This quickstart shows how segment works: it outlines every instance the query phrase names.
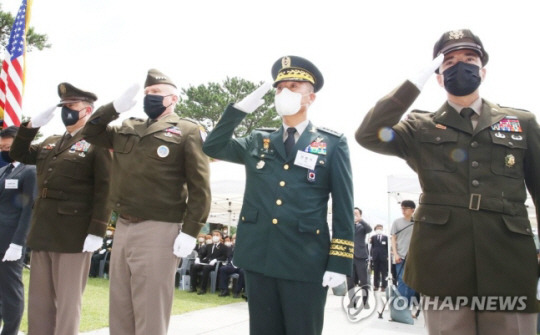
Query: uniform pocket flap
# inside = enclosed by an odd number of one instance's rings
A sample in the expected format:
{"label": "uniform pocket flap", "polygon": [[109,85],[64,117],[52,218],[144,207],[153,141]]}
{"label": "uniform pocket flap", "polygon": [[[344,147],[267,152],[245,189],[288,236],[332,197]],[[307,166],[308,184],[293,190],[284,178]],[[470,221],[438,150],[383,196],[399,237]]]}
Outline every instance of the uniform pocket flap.
{"label": "uniform pocket flap", "polygon": [[423,129],[420,133],[420,142],[424,142],[438,144],[448,142],[457,142],[458,137],[458,133],[454,131],[451,131],[447,129],[444,130],[436,128],[438,129]]}
{"label": "uniform pocket flap", "polygon": [[323,230],[324,226],[326,223],[317,218],[313,219],[305,219],[299,220],[298,224],[298,228],[299,232],[309,233],[316,234],[320,234]]}
{"label": "uniform pocket flap", "polygon": [[86,216],[90,215],[91,210],[91,206],[87,204],[83,203],[65,202],[59,202],[57,206],[58,210],[57,210],[59,214],[66,215],[75,215]]}
{"label": "uniform pocket flap", "polygon": [[502,217],[505,224],[508,229],[513,232],[526,235],[533,236],[532,232],[530,222],[528,218],[522,217],[516,217],[504,215]]}
{"label": "uniform pocket flap", "polygon": [[420,206],[416,211],[414,215],[414,221],[425,223],[438,224],[445,224],[449,221],[450,212],[448,209],[440,208],[433,208],[424,206]]}
{"label": "uniform pocket flap", "polygon": [[254,209],[247,209],[243,210],[241,215],[240,218],[240,222],[245,223],[256,223],[258,215],[258,210]]}
{"label": "uniform pocket flap", "polygon": [[502,145],[506,147],[510,148],[527,149],[526,135],[521,133],[503,132],[494,132],[490,132],[492,140],[494,144]]}

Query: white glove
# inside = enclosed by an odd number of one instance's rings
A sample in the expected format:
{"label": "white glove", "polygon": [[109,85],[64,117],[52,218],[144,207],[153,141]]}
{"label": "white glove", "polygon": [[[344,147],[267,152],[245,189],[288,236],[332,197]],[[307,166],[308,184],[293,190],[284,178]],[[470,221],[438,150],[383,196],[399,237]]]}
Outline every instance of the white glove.
{"label": "white glove", "polygon": [[15,244],[11,243],[5,253],[5,255],[2,261],[4,262],[7,261],[15,261],[19,260],[22,256],[22,246]]}
{"label": "white glove", "polygon": [[83,248],[82,252],[93,252],[97,250],[101,247],[103,242],[103,238],[95,235],[89,234],[88,234],[84,242]]}
{"label": "white glove", "polygon": [[30,124],[29,124],[31,128],[38,128],[43,126],[47,124],[54,116],[54,112],[58,106],[54,106],[50,107],[38,114],[32,118],[31,119]]}
{"label": "white glove", "polygon": [[322,287],[328,286],[330,288],[336,287],[345,282],[346,280],[346,275],[329,271],[326,271],[323,276]]}
{"label": "white glove", "polygon": [[140,85],[138,83],[131,86],[120,96],[113,101],[114,110],[118,113],[122,113],[127,111],[134,107],[137,102],[136,97],[140,89]]}
{"label": "white glove", "polygon": [[186,234],[182,232],[181,231],[174,241],[173,252],[177,257],[182,258],[180,257],[185,257],[191,253],[195,247],[196,243],[196,238]]}
{"label": "white glove", "polygon": [[200,263],[200,259],[198,256],[195,260],[195,264],[200,264],[201,262]]}
{"label": "white glove", "polygon": [[537,286],[537,295],[536,293],[537,300],[540,300],[540,278],[539,278]]}
{"label": "white glove", "polygon": [[440,66],[443,62],[444,58],[444,54],[441,54],[434,59],[433,59],[431,63],[414,76],[408,79],[412,83],[421,91],[427,81],[432,75]]}
{"label": "white glove", "polygon": [[216,264],[217,260],[218,259],[214,259],[210,261],[209,264],[209,265],[213,265],[212,266]]}
{"label": "white glove", "polygon": [[269,82],[265,82],[258,88],[241,100],[241,101],[234,104],[234,107],[248,114],[252,113],[254,111],[264,103],[263,96],[273,87]]}

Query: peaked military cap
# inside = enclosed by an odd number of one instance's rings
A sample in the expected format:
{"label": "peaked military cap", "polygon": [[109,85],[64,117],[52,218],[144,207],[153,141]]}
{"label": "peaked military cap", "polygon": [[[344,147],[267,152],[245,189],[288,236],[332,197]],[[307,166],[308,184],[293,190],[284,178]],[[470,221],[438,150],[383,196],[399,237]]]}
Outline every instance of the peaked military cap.
{"label": "peaked military cap", "polygon": [[313,84],[315,92],[319,91],[322,87],[324,83],[324,79],[321,73],[315,65],[308,60],[297,56],[284,56],[275,62],[271,70],[274,81],[273,86],[276,87],[279,82],[286,81],[306,81]]}
{"label": "peaked military cap", "polygon": [[479,37],[475,35],[468,29],[461,29],[459,30],[453,30],[444,33],[434,46],[433,57],[434,58],[441,54],[446,54],[456,50],[465,49],[473,50],[478,53],[484,66],[488,63],[489,57]]}
{"label": "peaked military cap", "polygon": [[172,86],[176,88],[176,86],[169,77],[164,74],[158,70],[156,69],[150,69],[148,72],[144,87],[146,88],[146,87],[158,84],[167,84]]}
{"label": "peaked military cap", "polygon": [[78,88],[67,82],[63,82],[58,85],[58,94],[61,100],[56,106],[61,106],[65,104],[82,101],[90,102],[91,103],[95,102],[98,98],[94,93],[82,90]]}

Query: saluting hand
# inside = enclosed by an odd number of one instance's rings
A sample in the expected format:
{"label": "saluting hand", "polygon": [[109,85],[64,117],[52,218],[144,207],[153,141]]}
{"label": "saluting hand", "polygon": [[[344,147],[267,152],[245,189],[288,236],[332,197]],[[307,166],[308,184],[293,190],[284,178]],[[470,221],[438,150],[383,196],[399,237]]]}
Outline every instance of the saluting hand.
{"label": "saluting hand", "polygon": [[444,60],[444,54],[441,54],[434,59],[433,59],[429,65],[423,69],[417,74],[411,78],[408,80],[413,83],[421,91],[427,81],[432,75],[440,66]]}
{"label": "saluting hand", "polygon": [[53,118],[55,114],[54,113],[57,107],[56,105],[53,106],[48,108],[42,112],[38,114],[32,118],[28,125],[29,128],[37,128],[41,127],[45,125]]}
{"label": "saluting hand", "polygon": [[234,107],[248,114],[252,113],[254,111],[264,103],[263,96],[273,87],[269,82],[265,82],[258,88],[248,95],[243,99],[235,104],[234,103]]}
{"label": "saluting hand", "polygon": [[140,89],[140,85],[137,83],[129,87],[123,94],[113,101],[113,106],[117,113],[122,113],[127,111],[134,107],[137,102],[136,97]]}

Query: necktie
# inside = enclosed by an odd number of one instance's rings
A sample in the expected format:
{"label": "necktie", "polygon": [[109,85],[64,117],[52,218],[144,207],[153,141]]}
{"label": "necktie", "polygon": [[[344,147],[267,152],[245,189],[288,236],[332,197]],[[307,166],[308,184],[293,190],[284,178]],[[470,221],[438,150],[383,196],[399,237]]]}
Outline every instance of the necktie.
{"label": "necktie", "polygon": [[292,149],[294,146],[295,142],[294,135],[296,131],[296,129],[292,127],[291,127],[287,129],[288,136],[284,142],[285,146],[286,155],[288,156],[292,150]]}
{"label": "necktie", "polygon": [[474,128],[471,118],[475,113],[473,109],[471,108],[463,108],[460,113],[463,118],[471,125],[471,129],[475,129]]}
{"label": "necktie", "polygon": [[379,243],[381,240],[381,235],[379,235],[378,237]]}
{"label": "necktie", "polygon": [[3,173],[1,177],[0,178],[4,178],[10,174],[13,169],[14,165],[10,163],[6,168]]}

